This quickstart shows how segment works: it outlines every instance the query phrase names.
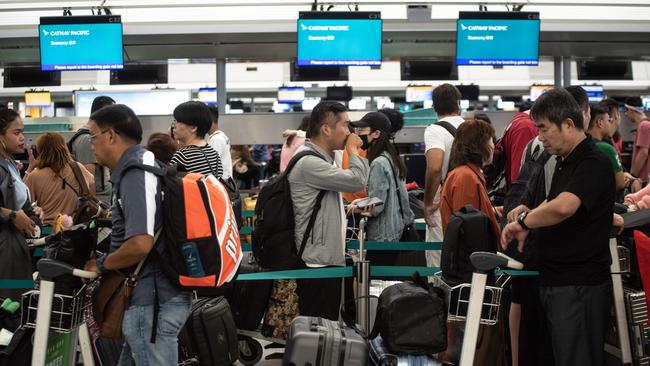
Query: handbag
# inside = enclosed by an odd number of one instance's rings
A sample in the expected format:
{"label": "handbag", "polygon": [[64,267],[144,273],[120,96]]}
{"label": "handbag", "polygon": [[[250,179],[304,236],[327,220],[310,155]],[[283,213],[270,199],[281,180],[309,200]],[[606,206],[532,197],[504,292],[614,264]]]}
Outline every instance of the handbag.
{"label": "handbag", "polygon": [[144,259],[133,274],[127,276],[118,271],[112,271],[108,274],[103,276],[100,280],[99,286],[93,291],[92,298],[92,304],[93,316],[98,327],[100,335],[107,338],[118,339],[122,337],[122,324],[125,313],[128,308],[133,289],[137,280],[137,275],[144,261]]}
{"label": "handbag", "polygon": [[[99,330],[100,336],[108,338],[117,339],[122,338],[122,325],[125,313],[129,306],[130,300],[140,272],[148,256],[141,260],[135,270],[130,275],[125,275],[119,271],[112,271],[100,278],[99,285],[95,287],[92,293],[92,314]],[[156,250],[155,245],[161,233],[162,228],[154,235],[154,246],[151,250]]]}

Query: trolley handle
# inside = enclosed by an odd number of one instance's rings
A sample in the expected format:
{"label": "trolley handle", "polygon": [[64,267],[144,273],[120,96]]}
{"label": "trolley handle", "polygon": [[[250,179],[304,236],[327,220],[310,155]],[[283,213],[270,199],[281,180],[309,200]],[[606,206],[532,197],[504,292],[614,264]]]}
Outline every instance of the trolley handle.
{"label": "trolley handle", "polygon": [[50,281],[54,281],[58,278],[65,275],[72,275],[78,277],[89,279],[94,279],[98,277],[98,273],[94,272],[77,269],[66,263],[51,259],[44,258],[38,261],[37,268],[42,279]]}
{"label": "trolley handle", "polygon": [[470,255],[470,260],[473,266],[479,271],[485,272],[493,270],[496,268],[503,268],[522,269],[524,264],[504,254],[499,252],[495,253],[485,252],[475,252]]}
{"label": "trolley handle", "polygon": [[[32,247],[36,247],[45,245],[49,244],[52,240],[56,238],[60,238],[62,232],[57,232],[59,233],[54,233],[37,239],[33,241],[31,245]],[[88,226],[85,224],[76,224],[65,231],[73,231],[79,229],[84,229]]]}

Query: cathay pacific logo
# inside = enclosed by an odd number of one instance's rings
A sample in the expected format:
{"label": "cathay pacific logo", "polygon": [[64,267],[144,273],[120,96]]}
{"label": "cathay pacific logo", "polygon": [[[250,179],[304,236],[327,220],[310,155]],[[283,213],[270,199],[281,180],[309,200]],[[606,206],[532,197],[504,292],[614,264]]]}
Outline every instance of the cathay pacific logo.
{"label": "cathay pacific logo", "polygon": [[460,23],[461,30],[464,31],[508,31],[508,26],[506,25],[498,25],[478,26],[480,25],[472,26],[465,26],[464,24]]}
{"label": "cathay pacific logo", "polygon": [[48,36],[49,34],[49,32],[45,30],[43,30],[43,32],[44,36]]}
{"label": "cathay pacific logo", "polygon": [[301,23],[301,27],[302,31],[349,31],[349,25],[334,25],[330,26],[314,25],[307,26]]}

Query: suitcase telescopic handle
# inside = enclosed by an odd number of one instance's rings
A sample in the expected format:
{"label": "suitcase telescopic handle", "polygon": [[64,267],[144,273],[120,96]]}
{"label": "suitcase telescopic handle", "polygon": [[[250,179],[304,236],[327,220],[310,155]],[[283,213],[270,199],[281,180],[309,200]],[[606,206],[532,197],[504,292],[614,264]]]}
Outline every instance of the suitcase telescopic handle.
{"label": "suitcase telescopic handle", "polygon": [[503,268],[522,269],[524,264],[500,252],[496,253],[484,252],[475,252],[470,255],[470,260],[472,264],[477,270],[481,272],[485,272],[490,271],[496,268]]}

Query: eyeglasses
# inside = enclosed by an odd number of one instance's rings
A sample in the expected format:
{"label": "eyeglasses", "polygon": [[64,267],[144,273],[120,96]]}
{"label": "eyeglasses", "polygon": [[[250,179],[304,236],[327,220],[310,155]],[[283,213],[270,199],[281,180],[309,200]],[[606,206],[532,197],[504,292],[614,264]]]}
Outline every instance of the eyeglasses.
{"label": "eyeglasses", "polygon": [[110,129],[107,129],[105,130],[93,135],[90,135],[90,142],[93,143],[94,143],[97,137],[101,135],[110,131]]}

